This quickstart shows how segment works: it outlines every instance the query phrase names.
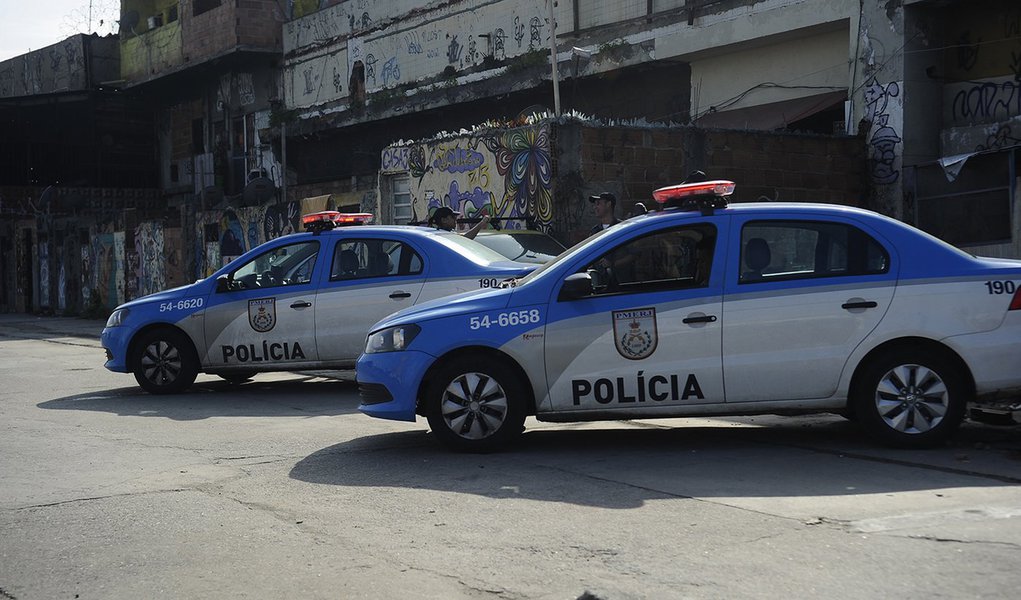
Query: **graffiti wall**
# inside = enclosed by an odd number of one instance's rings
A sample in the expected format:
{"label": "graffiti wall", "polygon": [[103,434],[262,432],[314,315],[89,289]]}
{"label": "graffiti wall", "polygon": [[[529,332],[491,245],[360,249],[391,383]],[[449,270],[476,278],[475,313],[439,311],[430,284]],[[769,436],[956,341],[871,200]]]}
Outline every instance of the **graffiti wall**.
{"label": "graffiti wall", "polygon": [[300,217],[300,202],[291,202],[273,205],[200,212],[197,216],[195,234],[196,278],[208,277],[218,269],[249,250],[269,240],[299,231]]}
{"label": "graffiti wall", "polygon": [[[125,246],[125,233],[121,231],[94,234],[89,258],[83,266],[84,289],[87,288],[91,291],[85,295],[87,299],[111,308],[125,301],[125,267],[126,263]],[[99,295],[99,300],[94,299],[93,295]]]}
{"label": "graffiti wall", "polygon": [[[482,64],[486,57],[500,61],[547,48],[550,34],[549,13],[545,0],[441,3],[433,10],[423,9],[421,2],[405,0],[389,3],[349,0],[286,23],[284,30],[284,52],[315,49],[304,56],[288,61],[284,69],[284,86],[288,107],[308,107],[346,98],[350,95],[350,79],[356,64],[361,66],[366,90],[371,92],[436,76],[448,69],[461,70]],[[559,3],[554,12],[560,23],[572,23],[570,3]],[[322,40],[339,40],[322,50]],[[402,27],[383,26],[398,19]]]}
{"label": "graffiti wall", "polygon": [[164,250],[164,226],[162,221],[147,221],[139,224],[135,230],[135,253],[136,268],[134,272],[137,278],[137,295],[142,296],[158,292],[168,287],[166,283],[166,273],[167,263]]}
{"label": "graffiti wall", "polygon": [[877,184],[892,184],[897,182],[900,176],[901,153],[903,122],[903,101],[900,84],[896,81],[884,84],[873,78],[863,91],[866,108],[866,119],[872,125],[867,135],[872,181]]}
{"label": "graffiti wall", "polygon": [[[553,165],[551,158],[551,124],[547,123],[507,130],[493,130],[432,142],[385,148],[382,157],[382,174],[408,174],[410,182],[413,221],[426,221],[439,206],[447,206],[467,217],[487,215],[508,218],[531,217],[540,229],[548,230],[552,221]],[[525,226],[523,222],[507,222],[506,227],[521,228]],[[381,199],[381,205],[386,205],[387,199]]]}
{"label": "graffiti wall", "polygon": [[943,125],[942,140],[944,153],[949,154],[991,150],[1016,145],[1021,137],[1021,21],[1021,7],[1015,2],[962,3],[948,8],[946,38],[947,49],[944,53],[944,67],[946,82],[943,87]]}
{"label": "graffiti wall", "polygon": [[38,249],[39,271],[39,306],[50,307],[50,255],[49,251],[50,247],[49,243],[45,242],[40,242]]}
{"label": "graffiti wall", "polygon": [[0,97],[24,96],[85,89],[88,83],[84,48],[82,36],[74,36],[59,43],[0,63]]}

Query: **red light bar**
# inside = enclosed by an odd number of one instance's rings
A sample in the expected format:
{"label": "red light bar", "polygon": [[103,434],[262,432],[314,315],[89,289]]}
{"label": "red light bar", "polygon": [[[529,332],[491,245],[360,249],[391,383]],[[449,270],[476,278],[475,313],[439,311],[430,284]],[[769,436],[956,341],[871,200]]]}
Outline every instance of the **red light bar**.
{"label": "red light bar", "polygon": [[371,213],[338,213],[338,216],[333,220],[339,224],[369,224],[375,216]]}
{"label": "red light bar", "polygon": [[336,225],[367,224],[375,217],[372,213],[342,213],[338,211],[322,211],[320,212],[312,213],[302,216],[302,224],[305,225],[318,222],[330,222]]}
{"label": "red light bar", "polygon": [[661,204],[671,200],[690,196],[709,195],[720,197],[728,196],[732,194],[735,188],[735,183],[731,181],[721,180],[703,182],[670,186],[658,189],[652,192],[654,199]]}
{"label": "red light bar", "polygon": [[312,213],[302,216],[302,223],[303,225],[315,222],[326,221],[332,221],[334,216],[339,215],[339,212],[335,211],[324,211],[322,212]]}

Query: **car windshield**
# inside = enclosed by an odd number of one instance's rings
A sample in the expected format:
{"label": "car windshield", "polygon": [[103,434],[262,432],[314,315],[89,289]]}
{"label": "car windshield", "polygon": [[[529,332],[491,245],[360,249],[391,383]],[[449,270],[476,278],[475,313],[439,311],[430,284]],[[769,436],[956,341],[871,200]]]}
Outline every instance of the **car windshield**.
{"label": "car windshield", "polygon": [[506,261],[509,259],[502,254],[474,240],[465,237],[456,233],[439,233],[438,235],[445,241],[457,247],[458,252],[474,262],[482,264]]}
{"label": "car windshield", "polygon": [[524,277],[517,280],[513,285],[522,285],[530,283],[542,277],[543,273],[548,272],[551,267],[565,260],[568,260],[576,254],[582,251],[590,245],[598,240],[608,232],[616,228],[606,228],[584,239],[573,246],[566,250],[550,261],[543,264],[535,270],[529,273]]}
{"label": "car windshield", "polygon": [[548,262],[565,250],[564,246],[551,237],[541,232],[523,231],[521,232],[509,232],[481,234],[476,237],[476,241],[493,249],[511,260],[544,263]]}

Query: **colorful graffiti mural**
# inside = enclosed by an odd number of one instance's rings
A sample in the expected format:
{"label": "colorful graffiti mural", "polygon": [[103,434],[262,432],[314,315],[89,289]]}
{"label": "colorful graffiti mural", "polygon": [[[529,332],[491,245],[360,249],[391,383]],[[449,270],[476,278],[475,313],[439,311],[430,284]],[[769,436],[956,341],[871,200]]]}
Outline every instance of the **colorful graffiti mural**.
{"label": "colorful graffiti mural", "polygon": [[137,294],[142,295],[152,294],[167,288],[166,281],[166,272],[167,262],[164,258],[164,224],[160,221],[148,221],[139,224],[135,230],[135,246],[137,258]]}
{"label": "colorful graffiti mural", "polygon": [[87,278],[83,287],[88,287],[91,291],[87,296],[90,300],[92,295],[98,295],[100,304],[111,307],[124,302],[125,298],[125,233],[121,231],[109,233],[97,233],[93,238],[90,261],[82,273],[87,273]]}
{"label": "colorful graffiti mural", "polygon": [[[553,164],[551,159],[550,123],[507,130],[492,130],[444,140],[384,149],[382,159],[384,173],[408,173],[411,179],[410,188],[414,221],[425,221],[439,206],[447,206],[467,217],[485,214],[503,218],[531,218],[538,228],[548,230],[552,221],[552,198]],[[520,222],[507,222],[506,227],[519,228],[525,225]]]}
{"label": "colorful graffiti mural", "polygon": [[269,240],[299,231],[300,204],[296,201],[277,205],[238,208],[202,212],[197,215],[195,232],[196,278],[207,277],[230,261],[251,249]]}

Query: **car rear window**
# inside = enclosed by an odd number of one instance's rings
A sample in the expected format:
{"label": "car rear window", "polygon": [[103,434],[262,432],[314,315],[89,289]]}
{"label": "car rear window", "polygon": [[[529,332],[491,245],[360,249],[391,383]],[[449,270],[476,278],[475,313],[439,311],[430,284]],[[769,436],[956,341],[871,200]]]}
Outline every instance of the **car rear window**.
{"label": "car rear window", "polygon": [[475,240],[493,249],[505,256],[514,260],[529,259],[540,259],[544,262],[550,260],[563,252],[565,248],[552,238],[546,235],[538,233],[502,233],[498,234],[480,234]]}
{"label": "car rear window", "polygon": [[485,263],[505,261],[510,260],[505,256],[494,250],[474,240],[465,237],[456,233],[440,233],[439,236],[446,242],[457,247],[458,252],[476,263]]}
{"label": "car rear window", "polygon": [[889,268],[889,254],[882,245],[862,230],[844,223],[807,221],[752,221],[742,228],[740,283],[807,278],[879,274],[887,272]]}

